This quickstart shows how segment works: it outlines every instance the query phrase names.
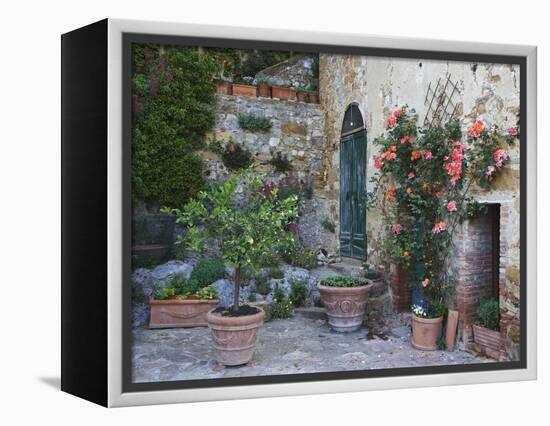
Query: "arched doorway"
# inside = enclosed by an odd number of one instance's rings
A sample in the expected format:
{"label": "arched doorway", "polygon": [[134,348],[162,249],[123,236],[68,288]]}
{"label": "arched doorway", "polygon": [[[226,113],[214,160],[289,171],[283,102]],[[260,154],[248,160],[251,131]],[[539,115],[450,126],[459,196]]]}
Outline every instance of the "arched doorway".
{"label": "arched doorway", "polygon": [[354,258],[362,260],[366,258],[366,206],[364,202],[364,196],[366,189],[366,165],[367,135],[361,111],[356,104],[350,104],[347,109],[344,118],[341,132],[340,151],[340,229],[339,237],[341,256]]}

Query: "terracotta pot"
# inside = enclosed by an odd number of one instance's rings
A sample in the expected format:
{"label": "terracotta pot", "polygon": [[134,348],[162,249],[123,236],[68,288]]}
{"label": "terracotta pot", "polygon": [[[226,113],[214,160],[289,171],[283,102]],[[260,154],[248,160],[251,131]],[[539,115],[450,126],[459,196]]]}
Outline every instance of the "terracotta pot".
{"label": "terracotta pot", "polygon": [[438,340],[441,335],[443,317],[433,318],[420,318],[413,314],[412,317],[412,338],[411,345],[417,349],[428,351],[436,350],[438,347]]}
{"label": "terracotta pot", "polygon": [[257,97],[257,90],[256,86],[241,84],[234,84],[232,85],[233,95],[238,96],[253,97]]}
{"label": "terracotta pot", "polygon": [[308,95],[306,92],[297,92],[296,94],[298,102],[305,102],[307,101]]}
{"label": "terracotta pot", "polygon": [[372,285],[367,285],[356,287],[331,287],[318,284],[321,300],[326,309],[329,325],[334,331],[341,332],[348,332],[357,330],[361,327],[365,313],[369,292]]}
{"label": "terracotta pot", "polygon": [[308,95],[309,104],[310,103],[315,103],[315,104],[319,103],[319,96],[318,92],[310,92]]}
{"label": "terracotta pot", "polygon": [[232,83],[227,81],[222,80],[218,80],[217,82],[216,80],[216,89],[217,93],[227,95],[231,95],[232,93]]}
{"label": "terracotta pot", "polygon": [[483,347],[497,352],[500,351],[500,332],[493,330],[474,324],[472,327],[473,331],[474,342]]}
{"label": "terracotta pot", "polygon": [[294,88],[284,87],[272,86],[272,98],[274,98],[282,100],[294,100],[296,95],[295,96],[295,92]]}
{"label": "terracotta pot", "polygon": [[150,306],[151,310],[150,317],[149,328],[162,328],[185,327],[207,326],[206,314],[218,305],[219,300],[198,300],[194,299],[180,300],[175,299],[161,300],[150,299]]}
{"label": "terracotta pot", "polygon": [[259,97],[271,98],[271,89],[269,85],[267,84],[259,84],[258,87],[258,91]]}
{"label": "terracotta pot", "polygon": [[221,364],[228,366],[233,366],[245,364],[251,360],[256,347],[257,330],[262,324],[265,317],[264,311],[258,308],[259,312],[255,314],[235,317],[223,316],[219,313],[216,313],[212,310],[208,312],[206,317],[211,330],[216,356],[216,360]]}

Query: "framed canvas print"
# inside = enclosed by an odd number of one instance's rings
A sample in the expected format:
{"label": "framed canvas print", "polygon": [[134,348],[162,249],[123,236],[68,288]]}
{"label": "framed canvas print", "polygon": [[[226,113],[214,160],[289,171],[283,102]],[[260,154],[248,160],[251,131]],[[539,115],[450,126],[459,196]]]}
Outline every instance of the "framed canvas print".
{"label": "framed canvas print", "polygon": [[536,47],[115,20],[107,19],[62,35],[62,389],[105,406],[114,406],[536,379]]}

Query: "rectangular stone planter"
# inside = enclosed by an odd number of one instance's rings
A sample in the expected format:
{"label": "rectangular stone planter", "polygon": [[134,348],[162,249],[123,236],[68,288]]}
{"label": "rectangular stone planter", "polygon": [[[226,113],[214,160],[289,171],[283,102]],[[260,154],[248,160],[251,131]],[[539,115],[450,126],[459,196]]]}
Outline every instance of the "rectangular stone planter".
{"label": "rectangular stone planter", "polygon": [[497,353],[497,355],[500,350],[500,332],[498,331],[491,330],[487,328],[479,326],[474,324],[473,329],[474,342],[483,348],[488,349]]}
{"label": "rectangular stone planter", "polygon": [[216,299],[212,300],[198,300],[194,299],[178,300],[173,299],[165,300],[160,300],[150,299],[150,306],[151,310],[149,328],[195,327],[200,326],[207,326],[206,313],[217,306],[220,301]]}
{"label": "rectangular stone planter", "polygon": [[247,85],[239,84],[233,84],[232,89],[232,94],[236,96],[255,97],[253,98],[257,97],[257,90],[256,86]]}

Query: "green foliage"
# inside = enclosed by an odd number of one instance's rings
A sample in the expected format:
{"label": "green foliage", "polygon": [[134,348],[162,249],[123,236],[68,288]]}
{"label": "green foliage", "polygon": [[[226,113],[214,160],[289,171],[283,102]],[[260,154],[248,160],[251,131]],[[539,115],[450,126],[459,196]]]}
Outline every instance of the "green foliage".
{"label": "green foliage", "polygon": [[199,54],[196,49],[179,47],[164,47],[148,45],[133,44],[132,98],[133,102],[132,149],[132,176],[133,194],[137,199],[150,200],[171,206],[180,206],[200,191],[203,186],[202,175],[203,167],[202,158],[195,153],[202,146],[205,134],[214,123],[215,84],[211,81],[218,68],[216,64],[207,56]]}
{"label": "green foliage", "polygon": [[274,168],[276,172],[284,173],[289,171],[292,170],[292,165],[290,161],[286,156],[286,155],[281,154],[281,152],[276,152],[278,153],[274,154],[269,162]]}
{"label": "green foliage", "polygon": [[198,299],[203,300],[213,300],[218,298],[218,290],[214,287],[211,286],[207,286],[197,291],[196,296]]}
{"label": "green foliage", "polygon": [[218,298],[218,293],[216,288],[209,286],[202,286],[197,280],[184,278],[182,274],[176,274],[170,278],[165,287],[157,289],[154,296],[158,300],[175,299],[180,300],[184,300],[190,297],[194,297],[200,300],[212,300]]}
{"label": "green foliage", "polygon": [[446,341],[444,336],[442,335],[441,334],[438,338],[437,343],[438,349],[441,350],[446,350]]}
{"label": "green foliage", "polygon": [[235,171],[241,170],[247,168],[253,164],[252,154],[247,150],[236,143],[230,142],[226,146],[224,151],[222,155],[222,159],[225,166],[229,169]]}
{"label": "green foliage", "polygon": [[326,216],[321,220],[321,224],[324,229],[332,233],[334,233],[336,228],[335,227],[335,223],[327,216]]}
{"label": "green foliage", "polygon": [[204,259],[199,262],[194,268],[191,275],[191,279],[197,281],[201,287],[206,287],[218,280],[224,278],[225,274],[225,265],[221,259]]}
{"label": "green foliage", "polygon": [[314,269],[317,265],[317,256],[314,250],[310,249],[306,249],[302,248],[299,244],[295,243],[287,247],[282,256],[285,261],[293,266],[298,267],[309,269]]}
{"label": "green foliage", "polygon": [[168,287],[166,288],[161,288],[156,290],[155,295],[155,299],[160,300],[165,300],[174,297],[176,294],[175,288]]}
{"label": "green foliage", "polygon": [[477,311],[477,323],[481,326],[485,327],[489,329],[497,331],[499,330],[500,316],[500,310],[498,301],[493,298],[482,300],[479,307]]}
{"label": "green foliage", "polygon": [[208,142],[207,148],[211,151],[219,155],[222,155],[224,151],[224,147],[223,143],[215,138],[215,136],[212,136],[212,137]]}
{"label": "green foliage", "polygon": [[[182,209],[172,209],[177,218],[177,222],[188,227],[188,235],[180,237],[179,242],[186,244],[188,248],[194,251],[201,251],[207,239],[217,240],[223,261],[235,267],[235,301],[233,309],[238,309],[238,299],[243,270],[257,270],[267,254],[279,251],[280,247],[294,240],[293,234],[287,231],[287,226],[298,216],[298,199],[294,196],[283,199],[278,199],[276,192],[268,195],[261,191],[262,180],[259,176],[248,175],[234,176],[228,181],[200,193]],[[241,188],[245,198],[241,197]]]}
{"label": "green foliage", "polygon": [[292,306],[292,302],[285,297],[283,290],[277,287],[274,293],[273,298],[273,302],[270,307],[271,313],[272,318],[277,319],[285,319],[289,317],[291,312]]}
{"label": "green foliage", "polygon": [[290,282],[291,291],[290,292],[289,300],[294,306],[299,307],[304,305],[306,297],[306,284],[305,280],[300,280],[292,279]]}
{"label": "green foliage", "polygon": [[321,280],[321,285],[331,287],[358,287],[368,285],[368,280],[360,278],[356,278],[349,276],[330,276],[332,277],[327,277]]}
{"label": "green foliage", "polygon": [[374,269],[371,269],[371,266],[367,265],[366,268],[364,275],[364,277],[370,280],[374,280],[378,279],[382,277],[382,273],[381,272]]}
{"label": "green foliage", "polygon": [[268,271],[268,276],[273,279],[283,279],[284,277],[284,272],[281,268],[277,267],[270,267]]}
{"label": "green foliage", "polygon": [[265,132],[271,129],[272,125],[271,120],[268,118],[256,115],[251,113],[249,114],[241,113],[243,114],[239,114],[239,125],[242,129],[250,131],[256,131]]}

